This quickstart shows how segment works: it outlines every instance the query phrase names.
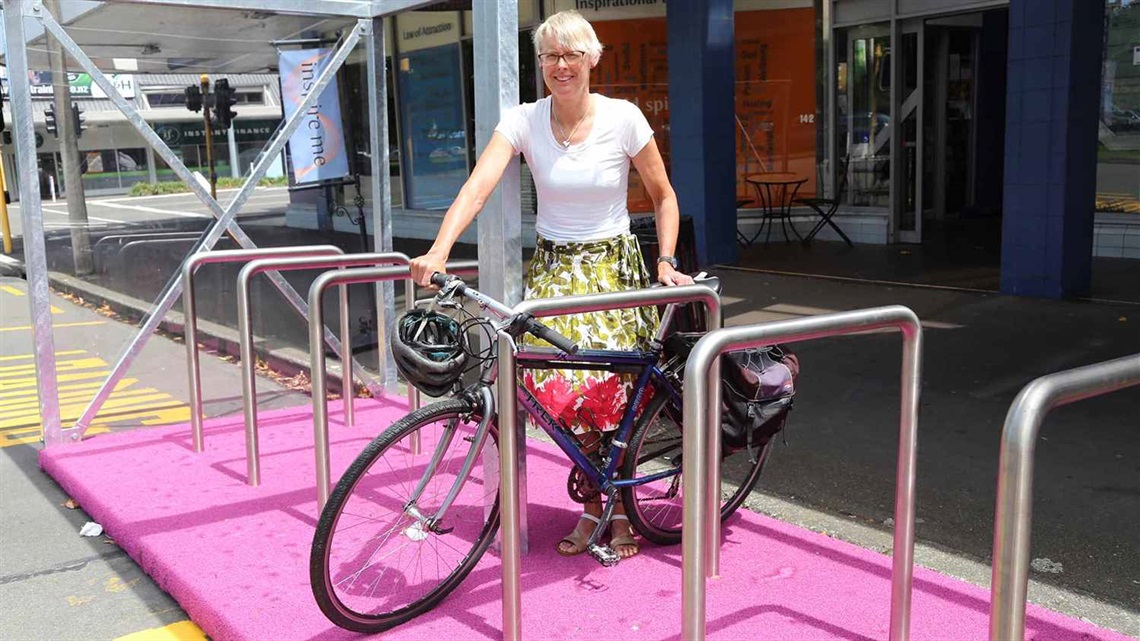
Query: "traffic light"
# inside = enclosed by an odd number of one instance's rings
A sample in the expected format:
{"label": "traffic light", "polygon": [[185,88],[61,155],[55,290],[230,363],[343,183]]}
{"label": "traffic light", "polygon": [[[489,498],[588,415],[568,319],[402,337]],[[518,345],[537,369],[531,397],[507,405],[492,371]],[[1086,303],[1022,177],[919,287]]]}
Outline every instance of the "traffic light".
{"label": "traffic light", "polygon": [[78,105],[73,103],[71,106],[74,130],[77,140],[81,135],[85,128],[85,117],[82,110],[80,109]]}
{"label": "traffic light", "polygon": [[49,133],[54,136],[58,135],[56,116],[53,105],[49,105],[45,112],[46,128]]}
{"label": "traffic light", "polygon": [[186,101],[186,106],[190,111],[197,112],[201,111],[203,104],[203,96],[200,88],[196,85],[192,85],[187,87],[185,91]]}
{"label": "traffic light", "polygon": [[215,120],[218,126],[223,129],[228,128],[231,122],[236,118],[236,114],[232,108],[237,102],[234,89],[230,87],[228,80],[223,78],[214,82],[214,112]]}

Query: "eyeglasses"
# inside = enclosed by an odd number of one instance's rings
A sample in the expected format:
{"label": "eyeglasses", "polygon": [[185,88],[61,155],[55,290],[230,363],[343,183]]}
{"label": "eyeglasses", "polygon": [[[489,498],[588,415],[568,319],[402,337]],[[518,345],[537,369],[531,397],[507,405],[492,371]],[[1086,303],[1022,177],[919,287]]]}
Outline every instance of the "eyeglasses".
{"label": "eyeglasses", "polygon": [[538,57],[542,66],[556,66],[561,59],[568,65],[574,65],[580,62],[585,56],[585,52],[581,51],[572,51],[561,54],[557,53],[539,53]]}

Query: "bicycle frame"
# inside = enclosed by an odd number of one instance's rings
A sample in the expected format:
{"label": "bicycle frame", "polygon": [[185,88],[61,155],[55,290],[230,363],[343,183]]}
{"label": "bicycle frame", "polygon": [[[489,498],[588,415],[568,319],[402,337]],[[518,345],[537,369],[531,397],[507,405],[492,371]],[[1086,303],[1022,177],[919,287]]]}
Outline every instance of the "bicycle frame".
{"label": "bicycle frame", "polygon": [[620,373],[637,373],[637,378],[602,468],[598,467],[586,456],[578,445],[569,428],[552,416],[525,385],[517,385],[518,401],[535,422],[586,475],[601,492],[608,495],[612,489],[644,484],[679,473],[679,469],[667,471],[637,479],[618,480],[614,478],[620,457],[620,451],[626,448],[632,433],[635,417],[651,380],[658,381],[657,390],[665,390],[676,405],[680,407],[680,396],[658,366],[660,351],[583,350],[573,355],[565,355],[552,350],[533,349],[518,351],[517,360],[519,369],[586,369]]}
{"label": "bicycle frame", "polygon": [[[608,497],[620,488],[640,485],[679,474],[679,469],[664,471],[638,479],[614,479],[622,450],[628,446],[637,410],[652,379],[659,383],[656,389],[665,390],[676,407],[681,407],[681,396],[658,365],[663,337],[679,304],[669,303],[663,314],[650,351],[582,350],[570,355],[551,348],[518,349],[516,360],[522,369],[585,369],[637,374],[637,379],[602,467],[595,466],[578,445],[570,429],[552,416],[525,385],[516,385],[516,400],[571,461],[581,468],[595,486]],[[447,435],[437,448],[405,510],[428,528],[438,532],[443,516],[462,486],[477,454],[485,442],[489,429],[489,417],[495,414],[494,400],[490,392],[495,385],[498,374],[498,359],[491,359],[482,366],[479,381],[458,394],[471,400],[473,406],[482,410],[482,416],[463,467],[446,499],[434,515],[428,517],[419,512],[416,503],[428,480],[435,472],[441,455],[454,435],[454,423],[448,426]],[[467,289],[463,295],[500,320],[513,318],[515,310],[475,290]],[[453,289],[444,288],[435,298],[435,305],[450,300],[449,306],[455,307]],[[612,500],[602,518],[607,519],[613,510]],[[493,323],[497,331],[502,327]]]}

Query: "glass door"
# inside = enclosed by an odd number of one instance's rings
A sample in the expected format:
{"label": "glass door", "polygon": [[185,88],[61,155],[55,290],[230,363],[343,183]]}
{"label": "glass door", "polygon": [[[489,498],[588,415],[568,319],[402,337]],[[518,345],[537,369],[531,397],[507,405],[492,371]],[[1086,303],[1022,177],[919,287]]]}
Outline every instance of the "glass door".
{"label": "glass door", "polygon": [[897,90],[894,94],[894,119],[898,126],[898,142],[895,152],[898,164],[895,179],[895,200],[892,212],[896,219],[899,242],[920,243],[922,239],[924,154],[923,128],[925,115],[923,105],[924,65],[924,24],[920,21],[907,21],[901,25],[899,42],[894,57]]}
{"label": "glass door", "polygon": [[836,154],[839,170],[846,174],[837,176],[841,201],[846,205],[885,208],[890,205],[890,149],[891,145],[890,60],[891,38],[888,24],[863,26],[837,32],[837,119]]}

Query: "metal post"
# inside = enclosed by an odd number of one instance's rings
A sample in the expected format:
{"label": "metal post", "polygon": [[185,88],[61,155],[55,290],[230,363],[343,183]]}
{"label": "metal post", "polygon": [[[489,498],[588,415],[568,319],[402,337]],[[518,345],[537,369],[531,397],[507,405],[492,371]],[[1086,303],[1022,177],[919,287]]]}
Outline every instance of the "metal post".
{"label": "metal post", "polygon": [[[205,136],[207,159],[207,165],[209,172],[210,196],[216,200],[217,196],[216,190],[217,178],[215,166],[216,162],[213,146],[213,133],[209,107],[203,107],[202,111],[203,115],[203,128]],[[200,92],[204,99],[209,97],[210,82],[207,74],[200,75]]]}
{"label": "metal post", "polygon": [[39,190],[33,115],[30,87],[26,82],[12,81],[27,78],[28,71],[24,11],[34,3],[23,0],[6,0],[3,13],[8,66],[13,135],[20,185],[22,232],[35,360],[38,401],[45,445],[50,446],[64,442],[58,403],[58,384],[51,313],[51,305],[44,233],[42,204]]}
{"label": "metal post", "polygon": [[719,521],[719,492],[713,505],[707,505],[712,494],[707,485],[718,482],[720,461],[708,454],[720,448],[719,416],[709,410],[719,398],[719,375],[715,381],[710,376],[723,353],[768,345],[782,341],[793,342],[897,327],[903,335],[898,465],[897,469],[891,603],[890,640],[896,641],[908,640],[913,567],[914,495],[918,402],[921,377],[922,332],[920,323],[914,312],[902,305],[876,308],[754,325],[713,330],[697,342],[690,354],[685,367],[683,400],[685,441],[683,447],[683,545],[682,639],[700,641],[705,638],[705,600],[706,560],[719,545],[718,539],[702,540],[710,531],[708,520]]}
{"label": "metal post", "polygon": [[[238,330],[241,354],[241,374],[243,393],[243,412],[245,424],[248,480],[250,485],[258,485],[260,477],[259,454],[257,430],[257,413],[250,282],[259,273],[310,269],[359,267],[381,265],[409,265],[411,259],[403,253],[390,253],[303,257],[264,258],[251,261],[242,268],[237,279],[238,315]],[[346,286],[340,287],[342,391],[346,424],[352,426],[354,421],[351,339],[348,326],[349,310]]]}
{"label": "metal post", "polygon": [[[330,286],[377,282],[409,278],[410,270],[405,266],[369,268],[326,272],[318,277],[310,287],[308,297],[310,311],[309,322],[310,352],[310,371],[312,394],[317,495],[317,506],[320,511],[328,500],[331,483],[329,462],[328,415],[324,350],[320,346],[320,337],[324,326],[323,311],[323,293]],[[473,261],[449,261],[446,266],[448,273],[459,275],[473,275],[478,273],[478,264]]]}
{"label": "metal post", "polygon": [[[508,341],[499,340],[499,376],[498,380],[499,410],[500,493],[503,590],[504,640],[521,640],[521,557],[526,541],[521,516],[522,511],[520,503],[526,493],[520,491],[526,480],[509,461],[520,455],[516,425],[517,407],[515,360]],[[663,287],[546,299],[533,299],[524,301],[515,307],[515,311],[541,317],[673,303],[702,302],[706,309],[707,327],[719,327],[722,323],[720,296],[707,286],[697,284],[673,287]],[[688,543],[692,529],[687,529],[683,542]],[[688,492],[687,478],[684,491]]]}
{"label": "metal post", "polygon": [[[286,120],[276,133],[238,192],[224,210],[193,177],[182,162],[157,135],[134,106],[117,93],[105,76],[51,15],[41,11],[33,14],[83,68],[124,114],[139,133],[211,211],[217,219],[203,236],[195,252],[205,251],[213,247],[222,233],[227,232],[243,247],[252,249],[257,247],[235,222],[235,217],[269,167],[299,126],[304,114],[316,101],[324,87],[330,82],[359,39],[363,21],[358,21],[316,80],[310,93],[301,103],[292,118]],[[180,294],[181,282],[176,273],[164,289],[155,306],[74,428],[66,432],[69,439],[78,440],[87,429],[97,412]],[[272,281],[297,311],[303,315],[307,313],[303,299],[282,279],[275,277]]]}
{"label": "metal post", "polygon": [[194,274],[201,265],[209,263],[241,262],[261,257],[284,256],[325,255],[343,253],[338,247],[327,245],[319,245],[307,247],[291,247],[245,250],[232,250],[193,254],[184,261],[181,268],[181,289],[183,300],[184,332],[184,341],[186,345],[189,387],[189,400],[193,446],[195,452],[204,452],[204,438],[202,430],[203,411],[202,402],[200,365],[197,347],[197,323],[196,304],[193,283]]}
{"label": "metal post", "polygon": [[518,445],[517,369],[511,340],[505,332],[499,332],[497,342],[499,371],[497,380],[500,477],[500,534],[502,565],[502,625],[504,641],[522,641],[521,622],[521,562],[523,533],[521,528],[520,499],[520,478],[518,466],[511,463],[519,458]]}
{"label": "metal post", "polygon": [[[72,103],[65,59],[60,44],[49,36],[45,41],[52,76],[53,96],[53,108],[56,114],[57,137],[64,178],[66,183],[66,201],[73,258],[76,274],[83,276],[94,272],[89,231],[89,223],[82,175],[76,123],[72,116]],[[43,0],[42,12],[49,12],[53,15],[60,15],[60,0]]]}
{"label": "metal post", "polygon": [[1025,612],[1027,595],[1032,513],[1032,491],[1035,444],[1044,418],[1053,408],[1140,384],[1140,353],[1114,360],[1060,372],[1036,379],[1023,388],[1010,406],[1003,429],[998,475],[991,588],[990,641],[1023,641],[1025,630]]}
{"label": "metal post", "polygon": [[[372,210],[373,252],[381,253],[393,251],[392,227],[392,206],[390,176],[389,129],[387,106],[388,102],[386,73],[385,40],[387,35],[384,18],[373,18],[365,38],[367,70],[369,123],[370,179]],[[388,339],[394,326],[395,317],[394,289],[389,281],[376,284],[377,356],[381,379],[390,393],[396,393],[397,378],[394,360],[388,348]],[[414,297],[415,285],[410,281],[406,282],[405,296]],[[409,388],[409,401],[415,388]]]}

